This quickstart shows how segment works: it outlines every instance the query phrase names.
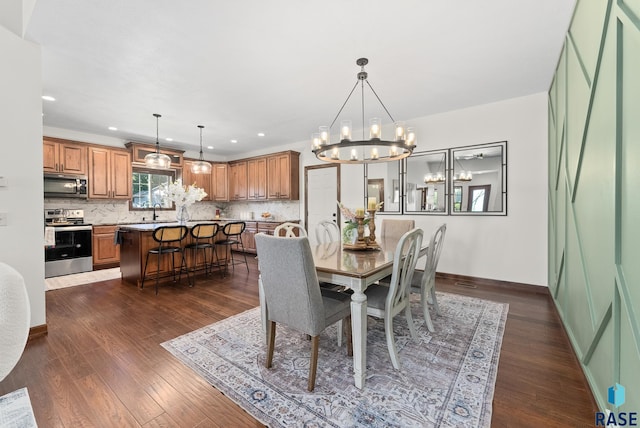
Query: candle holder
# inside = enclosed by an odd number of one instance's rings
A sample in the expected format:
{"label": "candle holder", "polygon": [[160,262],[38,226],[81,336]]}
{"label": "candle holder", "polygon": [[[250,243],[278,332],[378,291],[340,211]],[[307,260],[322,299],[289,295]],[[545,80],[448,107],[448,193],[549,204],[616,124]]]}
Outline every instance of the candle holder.
{"label": "candle holder", "polygon": [[368,226],[369,228],[368,245],[376,245],[377,247],[375,232],[376,228],[375,223],[375,215],[376,209],[368,209],[367,211],[369,214],[369,219]]}

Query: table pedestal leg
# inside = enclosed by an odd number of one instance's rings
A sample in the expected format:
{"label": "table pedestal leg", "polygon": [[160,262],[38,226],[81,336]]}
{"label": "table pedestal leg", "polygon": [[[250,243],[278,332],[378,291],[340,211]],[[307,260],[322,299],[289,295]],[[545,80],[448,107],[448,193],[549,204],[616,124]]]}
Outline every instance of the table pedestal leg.
{"label": "table pedestal leg", "polygon": [[354,376],[355,386],[360,389],[364,388],[366,365],[366,343],[367,321],[367,299],[365,294],[361,291],[354,290],[351,299],[351,316],[352,332],[353,350]]}

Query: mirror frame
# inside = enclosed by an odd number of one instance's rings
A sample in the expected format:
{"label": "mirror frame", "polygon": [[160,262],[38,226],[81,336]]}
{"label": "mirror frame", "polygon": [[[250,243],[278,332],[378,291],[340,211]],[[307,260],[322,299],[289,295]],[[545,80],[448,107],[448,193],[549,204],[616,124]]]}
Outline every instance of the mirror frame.
{"label": "mirror frame", "polygon": [[[415,152],[411,156],[404,159],[403,173],[402,198],[402,210],[403,214],[418,215],[449,215],[449,158],[450,154],[448,149],[434,150]],[[410,170],[411,161],[421,157],[431,156],[440,155],[444,156],[442,163],[444,179],[442,187],[443,193],[442,198],[444,211],[439,211],[417,210],[415,211],[407,209],[408,196],[410,190],[408,189],[409,183],[408,177]],[[426,204],[426,199],[429,192],[422,191],[420,206]],[[427,186],[416,184],[416,189],[427,189]],[[421,172],[417,175],[421,176],[425,174]]]}
{"label": "mirror frame", "polygon": [[[450,151],[450,162],[449,166],[450,172],[449,178],[450,186],[450,204],[451,208],[450,215],[491,216],[507,216],[507,141],[499,141],[497,142],[451,148]],[[479,151],[500,148],[501,152],[499,161],[501,178],[501,189],[499,197],[501,200],[501,211],[455,211],[456,202],[456,187],[461,187],[460,181],[454,180],[458,170],[463,168],[462,164],[457,161],[456,154],[458,152]],[[464,205],[464,199],[470,197],[462,192],[460,203]],[[456,167],[456,163],[461,166]],[[481,188],[486,185],[480,185]],[[490,201],[486,201],[486,205]],[[466,186],[467,189],[471,186]]]}
{"label": "mirror frame", "polygon": [[[397,161],[398,174],[397,177],[382,177],[369,178],[369,164],[365,164],[364,173],[365,197],[363,206],[368,207],[369,195],[369,185],[375,183],[379,183],[379,180],[384,180],[382,191],[377,194],[379,195],[371,195],[371,197],[376,197],[379,203],[379,197],[381,196],[385,198],[382,210],[376,212],[376,215],[395,215],[402,214],[403,202],[403,190],[402,186],[403,164],[402,159]],[[398,210],[389,211],[388,199],[394,196],[393,181],[397,179],[398,193]],[[375,166],[382,166],[390,164],[394,162],[388,162],[384,163],[376,163]]]}

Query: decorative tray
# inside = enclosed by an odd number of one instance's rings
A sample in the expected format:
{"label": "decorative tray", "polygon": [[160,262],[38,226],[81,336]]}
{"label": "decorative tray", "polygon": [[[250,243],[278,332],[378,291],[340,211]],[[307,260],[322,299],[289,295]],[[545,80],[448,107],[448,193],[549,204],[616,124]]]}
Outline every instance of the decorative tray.
{"label": "decorative tray", "polygon": [[354,244],[343,243],[343,250],[363,251],[380,250],[380,246],[376,243],[372,243]]}

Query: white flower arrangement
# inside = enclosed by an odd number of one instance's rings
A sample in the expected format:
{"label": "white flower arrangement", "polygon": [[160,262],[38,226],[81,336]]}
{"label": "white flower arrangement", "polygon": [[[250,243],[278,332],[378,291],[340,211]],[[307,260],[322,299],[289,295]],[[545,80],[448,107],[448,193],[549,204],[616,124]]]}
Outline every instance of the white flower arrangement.
{"label": "white flower arrangement", "polygon": [[184,186],[181,179],[179,179],[165,186],[164,191],[164,198],[169,201],[175,203],[176,207],[187,206],[191,205],[197,201],[201,200],[208,194],[201,188],[199,188],[193,184],[188,186]]}

